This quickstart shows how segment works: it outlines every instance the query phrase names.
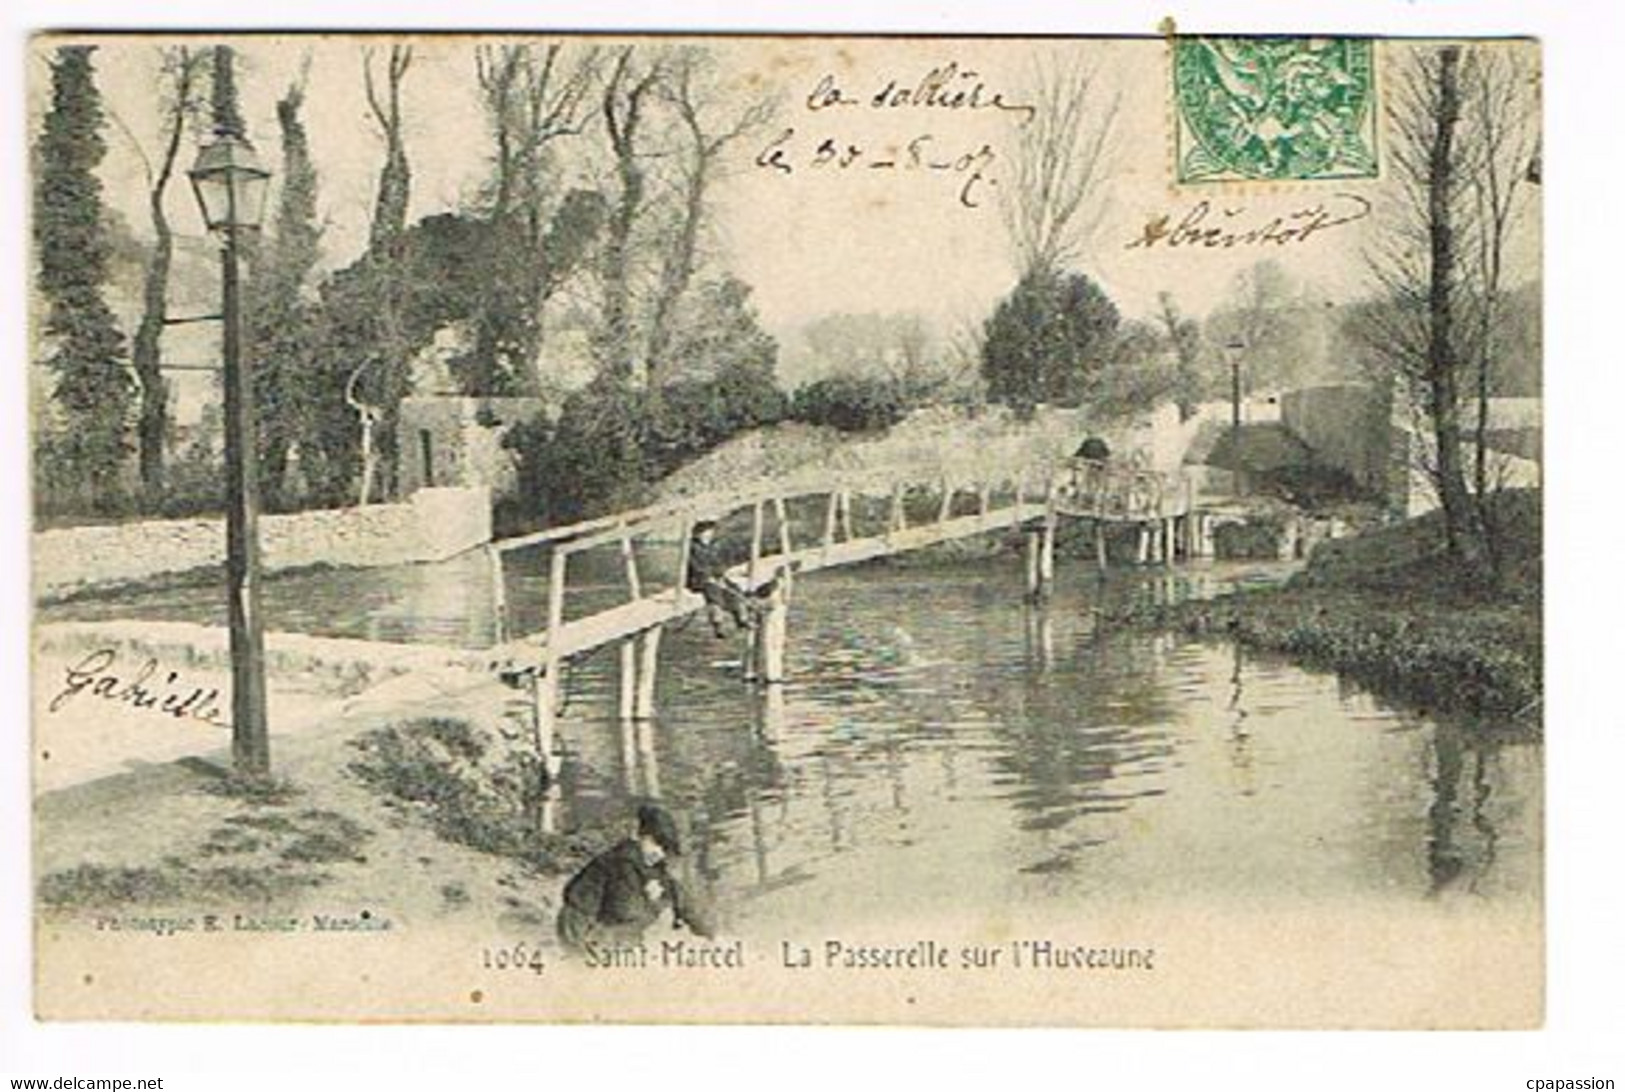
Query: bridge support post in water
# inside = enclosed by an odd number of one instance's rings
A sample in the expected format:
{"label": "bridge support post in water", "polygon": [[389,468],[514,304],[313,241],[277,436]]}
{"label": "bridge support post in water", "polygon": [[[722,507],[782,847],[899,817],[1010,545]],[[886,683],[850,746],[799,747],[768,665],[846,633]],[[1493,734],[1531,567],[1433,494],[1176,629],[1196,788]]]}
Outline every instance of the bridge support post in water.
{"label": "bridge support post in water", "polygon": [[630,720],[635,718],[635,700],[638,681],[637,637],[629,637],[619,642],[619,695],[618,710],[621,720]]}
{"label": "bridge support post in water", "polygon": [[539,758],[551,778],[557,778],[563,763],[556,751],[556,723],[559,701],[563,690],[560,678],[562,661],[550,658],[542,672],[532,674],[533,721],[535,728],[535,743]]}
{"label": "bridge support post in water", "polygon": [[551,777],[557,777],[563,764],[555,749],[557,708],[564,697],[562,674],[563,659],[555,651],[562,629],[564,613],[563,602],[566,591],[568,552],[555,546],[549,561],[549,591],[547,607],[547,630],[549,650],[542,673],[534,677],[533,703],[538,755]]}
{"label": "bridge support post in water", "polygon": [[1100,573],[1104,574],[1108,567],[1108,555],[1106,539],[1106,525],[1104,520],[1096,518],[1093,522],[1093,536],[1094,550],[1097,568]]}
{"label": "bridge support post in water", "polygon": [[782,683],[786,678],[786,650],[788,634],[789,587],[782,570],[766,600],[755,630],[755,676],[757,681],[767,684]]}
{"label": "bridge support post in water", "polygon": [[1163,553],[1163,560],[1165,564],[1171,566],[1177,562],[1177,525],[1174,516],[1164,519],[1162,529]]}
{"label": "bridge support post in water", "polygon": [[1055,575],[1055,546],[1059,520],[1054,487],[1052,482],[1049,493],[1041,534],[1037,593],[1039,598],[1047,597],[1053,587]]}
{"label": "bridge support post in water", "polygon": [[637,677],[633,701],[632,718],[638,721],[649,721],[655,717],[655,690],[657,675],[659,647],[664,627],[654,626],[638,637],[638,654]]}
{"label": "bridge support post in water", "polygon": [[1214,537],[1214,521],[1211,514],[1205,512],[1196,515],[1197,525],[1195,535],[1197,545],[1196,556],[1205,559],[1212,559],[1216,553]]}
{"label": "bridge support post in water", "polygon": [[1025,535],[1025,588],[1027,601],[1036,602],[1040,596],[1042,583],[1040,559],[1041,548],[1040,533],[1034,530],[1028,530]]}

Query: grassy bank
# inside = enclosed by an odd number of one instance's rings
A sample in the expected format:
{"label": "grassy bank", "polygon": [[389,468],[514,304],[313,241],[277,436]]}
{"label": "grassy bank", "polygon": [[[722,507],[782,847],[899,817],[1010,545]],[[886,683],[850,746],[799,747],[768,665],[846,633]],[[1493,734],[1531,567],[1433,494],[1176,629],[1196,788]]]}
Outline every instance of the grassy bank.
{"label": "grassy bank", "polygon": [[594,853],[626,834],[625,816],[555,834],[540,829],[539,804],[521,760],[525,748],[504,745],[504,714],[512,705],[512,692],[493,681],[476,689],[335,716],[316,729],[279,735],[274,742],[276,779],[268,785],[244,783],[224,771],[224,756],[150,764],[42,794],[35,799],[36,898],[48,921],[89,920],[108,910],[285,914],[367,912],[405,926],[495,926],[534,936],[549,936],[563,877]]}
{"label": "grassy bank", "polygon": [[1206,602],[1128,609],[1119,621],[1204,635],[1223,635],[1250,647],[1282,653],[1307,664],[1333,669],[1375,690],[1431,712],[1467,714],[1521,728],[1538,727],[1542,691],[1541,528],[1539,492],[1505,494],[1494,513],[1502,557],[1500,579],[1492,584],[1467,584],[1445,552],[1442,521],[1437,513],[1319,547],[1304,571],[1282,588],[1250,590]]}

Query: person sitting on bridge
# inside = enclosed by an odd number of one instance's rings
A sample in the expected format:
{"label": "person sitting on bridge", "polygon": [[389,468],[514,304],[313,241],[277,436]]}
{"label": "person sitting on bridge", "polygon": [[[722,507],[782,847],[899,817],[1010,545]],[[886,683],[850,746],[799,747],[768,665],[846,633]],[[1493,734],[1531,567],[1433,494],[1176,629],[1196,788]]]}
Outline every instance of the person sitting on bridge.
{"label": "person sitting on bridge", "polygon": [[713,930],[667,866],[670,858],[681,854],[681,838],[671,813],[657,804],[645,804],[638,808],[636,834],[590,860],[566,884],[556,926],[558,938],[569,953],[581,953],[596,944],[627,944],[640,942],[646,930],[670,909],[673,929],[687,928],[698,936],[711,937]]}
{"label": "person sitting on bridge", "polygon": [[704,519],[695,525],[690,542],[685,587],[705,598],[707,617],[716,636],[722,637],[721,615],[725,612],[733,621],[737,629],[751,628],[756,622],[750,595],[728,578],[725,561],[715,540],[716,522]]}
{"label": "person sitting on bridge", "polygon": [[1071,488],[1074,493],[1084,498],[1095,498],[1105,486],[1106,467],[1111,457],[1110,448],[1104,440],[1097,436],[1088,436],[1074,452]]}

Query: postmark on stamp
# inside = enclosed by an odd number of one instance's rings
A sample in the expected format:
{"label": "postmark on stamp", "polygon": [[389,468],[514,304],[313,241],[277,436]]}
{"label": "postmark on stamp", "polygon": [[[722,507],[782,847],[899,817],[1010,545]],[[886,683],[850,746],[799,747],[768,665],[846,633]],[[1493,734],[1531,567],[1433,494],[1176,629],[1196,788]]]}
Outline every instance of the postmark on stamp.
{"label": "postmark on stamp", "polygon": [[1377,177],[1378,171],[1372,42],[1366,39],[1286,37],[1179,38],[1173,43],[1176,179],[1181,183],[1248,181],[1305,181]]}

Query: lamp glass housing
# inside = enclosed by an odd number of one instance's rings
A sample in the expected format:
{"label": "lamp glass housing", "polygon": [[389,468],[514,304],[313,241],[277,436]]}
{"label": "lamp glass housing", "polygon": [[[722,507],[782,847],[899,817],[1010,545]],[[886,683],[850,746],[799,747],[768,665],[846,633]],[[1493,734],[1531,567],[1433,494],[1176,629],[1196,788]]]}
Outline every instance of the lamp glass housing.
{"label": "lamp glass housing", "polygon": [[200,151],[198,158],[189,175],[205,223],[210,230],[256,229],[261,225],[267,197],[270,171],[264,167],[251,143],[241,136],[229,132],[220,134]]}

